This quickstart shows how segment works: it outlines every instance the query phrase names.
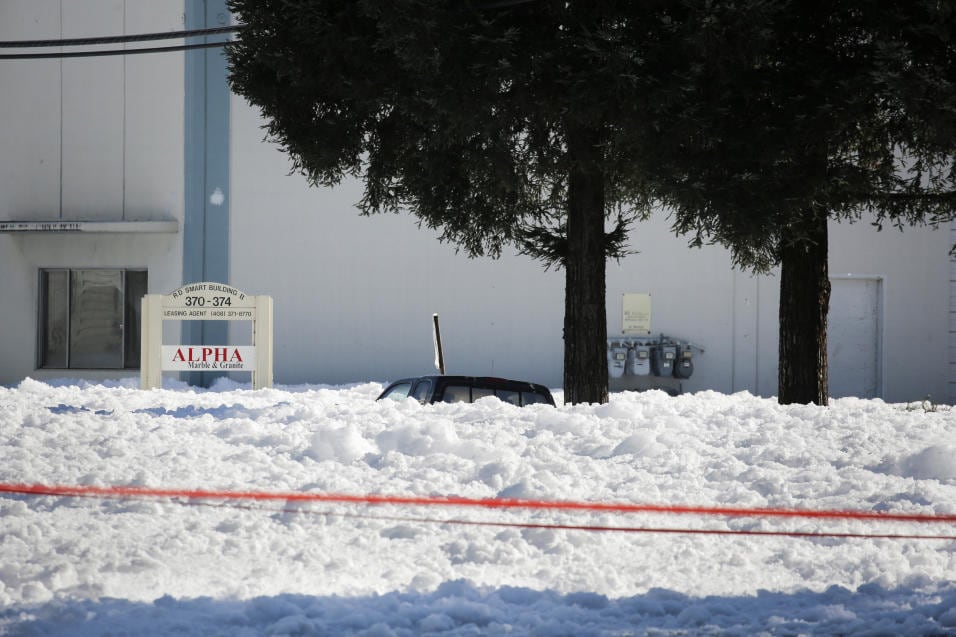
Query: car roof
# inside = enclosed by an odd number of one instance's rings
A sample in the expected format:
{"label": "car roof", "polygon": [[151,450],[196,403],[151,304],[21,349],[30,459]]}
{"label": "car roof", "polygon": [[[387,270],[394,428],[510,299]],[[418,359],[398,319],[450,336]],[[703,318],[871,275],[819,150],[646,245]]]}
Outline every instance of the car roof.
{"label": "car roof", "polygon": [[404,384],[413,385],[421,381],[430,381],[435,388],[442,388],[456,384],[478,386],[494,389],[501,389],[511,391],[529,391],[543,395],[551,405],[555,405],[554,400],[550,391],[546,386],[533,382],[486,376],[448,375],[422,375],[424,376],[409,377],[398,379],[389,383],[378,397],[382,398],[389,390],[397,385]]}
{"label": "car roof", "polygon": [[425,379],[442,382],[444,384],[448,384],[456,382],[472,383],[479,382],[485,384],[493,384],[504,385],[509,384],[529,387],[544,388],[546,389],[544,385],[528,381],[489,376],[459,375],[422,375],[424,376],[412,377],[398,380],[393,382],[412,382]]}
{"label": "car roof", "polygon": [[550,390],[544,385],[527,381],[487,376],[455,375],[423,375],[419,376],[402,378],[391,382],[387,385],[386,390],[394,385],[404,383],[413,383],[424,380],[429,380],[436,384],[447,385],[456,383],[471,384],[480,384],[488,386],[506,388],[506,387],[526,389],[532,389],[539,392],[550,394]]}

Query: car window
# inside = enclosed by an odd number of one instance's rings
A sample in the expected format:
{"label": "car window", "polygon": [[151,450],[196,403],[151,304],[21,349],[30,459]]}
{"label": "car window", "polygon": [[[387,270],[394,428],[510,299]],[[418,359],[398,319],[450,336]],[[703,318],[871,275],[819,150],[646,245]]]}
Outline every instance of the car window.
{"label": "car window", "polygon": [[442,397],[442,401],[447,403],[462,402],[470,402],[470,387],[459,385],[449,385],[445,387]]}
{"label": "car window", "polygon": [[476,401],[482,398],[495,395],[495,393],[493,389],[483,387],[473,386],[472,389],[472,402]]}
{"label": "car window", "polygon": [[520,405],[520,392],[512,390],[505,390],[499,389],[495,391],[495,395],[504,402],[514,405]]}
{"label": "car window", "polygon": [[399,383],[389,388],[385,394],[383,394],[382,398],[386,398],[398,401],[402,400],[408,397],[409,390],[411,389],[411,382],[406,383]]}
{"label": "car window", "polygon": [[432,380],[421,380],[416,387],[412,397],[421,402],[425,402],[430,397],[432,386]]}
{"label": "car window", "polygon": [[547,398],[541,393],[530,391],[521,392],[522,396],[522,405],[539,404],[541,403],[548,404]]}

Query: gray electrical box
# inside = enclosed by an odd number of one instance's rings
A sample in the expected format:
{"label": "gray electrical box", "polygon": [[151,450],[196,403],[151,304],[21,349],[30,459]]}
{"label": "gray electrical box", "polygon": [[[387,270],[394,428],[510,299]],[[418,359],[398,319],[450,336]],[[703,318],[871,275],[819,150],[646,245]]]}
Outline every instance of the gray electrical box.
{"label": "gray electrical box", "polygon": [[693,373],[693,354],[689,345],[680,345],[678,349],[677,359],[674,366],[673,374],[676,378],[685,379],[690,378]]}
{"label": "gray electrical box", "polygon": [[674,363],[676,359],[677,349],[675,345],[670,345],[658,344],[654,349],[652,357],[652,370],[656,376],[664,377],[673,375]]}
{"label": "gray electrical box", "polygon": [[648,344],[642,342],[635,343],[629,348],[628,353],[627,366],[626,370],[629,375],[638,376],[646,376],[650,374],[650,363],[651,349]]}
{"label": "gray electrical box", "polygon": [[608,369],[609,377],[614,378],[621,378],[624,374],[628,353],[628,349],[625,343],[618,342],[613,342],[609,345],[607,354],[608,364]]}

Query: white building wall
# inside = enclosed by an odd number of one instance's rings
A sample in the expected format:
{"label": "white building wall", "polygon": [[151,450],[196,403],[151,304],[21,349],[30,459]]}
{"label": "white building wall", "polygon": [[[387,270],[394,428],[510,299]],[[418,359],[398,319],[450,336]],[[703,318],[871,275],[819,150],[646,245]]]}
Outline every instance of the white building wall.
{"label": "white building wall", "polygon": [[[42,60],[0,60],[0,221],[128,221],[173,219],[183,226],[183,53],[144,55]],[[148,268],[150,290],[167,291],[180,286],[182,258],[180,234],[134,234],[0,233],[0,311],[5,328],[0,339],[0,383],[14,383],[25,377],[45,378],[77,375],[89,378],[112,378],[139,373],[116,370],[96,372],[37,369],[38,270],[44,268]],[[182,3],[159,3],[148,0],[87,0],[81,3],[56,0],[6,0],[0,4],[0,40],[51,39],[146,33],[182,29]],[[98,48],[124,48],[121,43]],[[14,48],[6,52],[38,52]]]}
{"label": "white building wall", "polygon": [[[956,404],[956,254],[951,253],[949,268],[949,319],[948,323],[949,337],[949,366],[948,377],[949,383],[948,400],[949,404]],[[950,223],[949,238],[950,249],[956,249],[956,220]]]}
{"label": "white building wall", "polygon": [[[60,130],[62,174],[61,217],[67,219],[115,219],[118,211],[122,216],[123,202],[125,118],[124,89],[124,56],[62,59],[60,76],[62,109]],[[123,4],[121,0],[92,0],[88,5],[86,1],[61,3],[61,38],[76,38],[123,32]]]}
{"label": "white building wall", "polygon": [[866,221],[855,224],[830,225],[830,276],[878,277],[882,282],[882,337],[882,355],[883,399],[893,402],[920,400],[928,396],[937,401],[948,402],[949,338],[949,228],[913,227],[902,231],[889,227],[880,232]]}
{"label": "white building wall", "polygon": [[[182,227],[183,203],[184,144],[183,88],[184,60],[182,52],[123,56],[124,113],[123,176],[123,202],[124,220],[135,221],[167,216],[179,220]],[[157,2],[153,0],[125,0],[124,33],[129,34],[182,30],[183,26],[182,2]],[[167,47],[182,41],[172,40],[164,43]],[[134,48],[143,44],[128,44],[126,48]],[[182,259],[177,257],[176,265],[181,264]]]}
{"label": "white building wall", "polygon": [[563,274],[544,271],[528,258],[468,259],[452,246],[438,243],[435,232],[420,230],[408,216],[361,217],[354,206],[361,196],[361,186],[353,181],[331,190],[310,189],[301,176],[290,176],[288,159],[263,139],[256,113],[239,98],[233,97],[231,240],[232,283],[247,293],[271,295],[275,300],[276,382],[345,382],[392,379],[402,375],[427,373],[434,368],[430,317],[439,312],[449,373],[475,373],[538,378],[559,385],[562,373]]}
{"label": "white building wall", "polygon": [[[0,134],[0,219],[8,219],[17,212],[58,216],[60,211],[61,65],[59,60],[0,61]],[[60,38],[60,3],[56,0],[12,0],[0,4],[0,35],[4,40]]]}

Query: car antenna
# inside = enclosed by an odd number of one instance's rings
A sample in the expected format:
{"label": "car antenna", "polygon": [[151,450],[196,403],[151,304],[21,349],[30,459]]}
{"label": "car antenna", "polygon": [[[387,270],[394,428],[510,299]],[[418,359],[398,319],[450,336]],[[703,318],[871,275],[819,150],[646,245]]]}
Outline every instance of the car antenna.
{"label": "car antenna", "polygon": [[433,314],[433,336],[435,351],[435,366],[441,375],[445,375],[445,366],[442,347],[439,323],[439,315],[436,313]]}

